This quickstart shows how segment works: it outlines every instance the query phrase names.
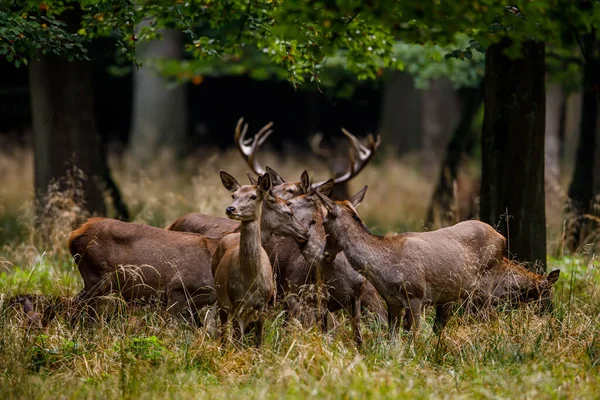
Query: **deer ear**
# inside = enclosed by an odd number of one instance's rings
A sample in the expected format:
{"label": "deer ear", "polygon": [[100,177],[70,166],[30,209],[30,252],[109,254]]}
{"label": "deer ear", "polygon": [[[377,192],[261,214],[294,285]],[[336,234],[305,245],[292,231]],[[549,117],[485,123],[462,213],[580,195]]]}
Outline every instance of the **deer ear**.
{"label": "deer ear", "polygon": [[270,191],[272,183],[270,174],[266,173],[265,173],[258,178],[258,185],[261,192],[267,193]]}
{"label": "deer ear", "polygon": [[328,180],[317,187],[316,186],[315,190],[327,196],[329,196],[335,184],[335,183],[334,179],[330,179]]}
{"label": "deer ear", "polygon": [[258,182],[248,171],[247,175],[251,184],[254,185],[258,185]]}
{"label": "deer ear", "polygon": [[333,215],[335,217],[337,217],[337,212],[335,203],[330,199],[326,196],[322,194],[317,190],[312,191],[323,204],[329,213]]}
{"label": "deer ear", "polygon": [[272,183],[273,186],[277,186],[282,184],[286,182],[278,173],[268,166],[265,167],[266,171],[270,176]]}
{"label": "deer ear", "polygon": [[360,204],[361,204],[364,199],[368,186],[366,184],[361,190],[351,197],[349,201],[355,208]]}
{"label": "deer ear", "polygon": [[557,281],[559,277],[560,273],[560,271],[559,269],[555,269],[550,272],[546,278],[546,279],[550,285],[554,285]]}
{"label": "deer ear", "polygon": [[308,193],[310,188],[310,184],[308,172],[305,170],[304,170],[301,175],[301,177],[300,186],[303,191],[303,193]]}
{"label": "deer ear", "polygon": [[226,172],[222,170],[220,172],[220,177],[223,184],[226,189],[232,192],[234,192],[241,187],[240,186],[240,185],[235,178]]}

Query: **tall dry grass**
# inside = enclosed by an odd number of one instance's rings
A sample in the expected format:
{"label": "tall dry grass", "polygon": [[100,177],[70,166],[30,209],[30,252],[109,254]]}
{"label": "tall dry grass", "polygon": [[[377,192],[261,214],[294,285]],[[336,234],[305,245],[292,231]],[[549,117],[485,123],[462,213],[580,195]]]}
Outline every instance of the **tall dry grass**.
{"label": "tall dry grass", "polygon": [[[94,324],[71,323],[66,315],[60,315],[42,330],[28,325],[20,308],[10,305],[12,297],[23,292],[37,295],[36,308],[76,294],[83,284],[66,248],[66,238],[77,217],[75,182],[72,193],[50,192],[50,217],[37,229],[33,223],[33,187],[31,166],[19,162],[32,163],[31,152],[23,150],[20,154],[1,155],[0,219],[1,223],[0,282],[0,398],[327,398],[596,398],[600,390],[600,307],[599,264],[592,254],[549,260],[549,267],[563,270],[556,288],[554,314],[539,316],[531,308],[499,311],[483,322],[458,313],[454,316],[441,337],[433,335],[430,311],[418,336],[402,335],[396,343],[388,342],[384,327],[368,315],[363,325],[364,349],[356,349],[347,315],[334,315],[335,327],[328,333],[284,323],[281,308],[269,311],[264,347],[259,350],[220,345],[201,328],[170,318],[164,309],[145,306],[127,307],[116,297],[108,302],[113,305]],[[185,160],[178,166],[166,155],[142,170],[131,168],[131,160],[111,158],[114,174],[135,220],[163,227],[183,213],[195,211],[221,215],[230,198],[218,179],[218,169],[224,169],[243,180],[247,168],[234,151],[210,158]],[[361,212],[368,224],[379,231],[420,230],[434,180],[424,178],[407,163],[389,158],[368,167],[351,185],[354,191],[368,183],[369,191]],[[327,179],[327,168],[316,160],[280,159],[272,154],[263,154],[262,161],[289,179],[297,179],[304,167],[317,179]],[[40,229],[45,231],[47,241],[36,240]]]}

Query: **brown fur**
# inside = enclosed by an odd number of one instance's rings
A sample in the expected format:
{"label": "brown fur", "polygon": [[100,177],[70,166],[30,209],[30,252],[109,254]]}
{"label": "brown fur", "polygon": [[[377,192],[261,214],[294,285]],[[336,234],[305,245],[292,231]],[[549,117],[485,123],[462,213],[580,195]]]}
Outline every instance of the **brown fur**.
{"label": "brown fur", "polygon": [[[273,251],[269,254],[285,254],[288,258],[285,263],[279,262],[280,267],[278,271],[280,289],[288,295],[287,305],[292,315],[297,317],[300,311],[296,299],[299,293],[301,286],[307,283],[316,283],[321,279],[327,289],[327,310],[334,312],[343,308],[351,315],[355,341],[360,346],[362,342],[360,327],[361,306],[365,306],[384,319],[386,311],[383,302],[372,285],[361,275],[352,269],[344,254],[340,253],[333,261],[328,262],[323,260],[322,254],[325,246],[326,237],[321,215],[313,195],[301,195],[289,201],[292,209],[301,222],[310,227],[310,237],[308,243],[297,246],[293,243],[279,242],[273,247],[279,251]],[[326,315],[322,318],[323,328],[327,329],[327,320]],[[332,188],[328,187],[324,190],[328,192]]]}
{"label": "brown fur", "polygon": [[166,295],[166,302],[172,314],[177,315],[190,303],[194,309],[213,303],[216,299],[213,277],[210,268],[213,253],[217,245],[217,240],[190,233],[174,232],[145,225],[124,222],[110,219],[92,218],[69,235],[69,248],[76,261],[84,283],[84,288],[77,298],[77,302],[97,301],[98,297],[117,291],[128,301]]}
{"label": "brown fur", "polygon": [[[524,273],[518,268],[505,269],[507,264],[502,261],[506,252],[505,239],[489,225],[478,221],[467,221],[435,231],[418,233],[406,233],[395,236],[384,237],[373,235],[362,222],[355,209],[366,193],[366,187],[350,201],[334,202],[317,192],[325,207],[327,215],[324,221],[325,230],[328,234],[326,254],[330,257],[343,250],[353,268],[369,279],[387,303],[390,332],[394,337],[400,313],[405,309],[404,328],[409,331],[414,324],[415,330],[419,327],[421,311],[426,304],[436,306],[436,322],[434,329],[438,332],[446,324],[451,305],[463,299],[472,298],[479,304],[488,304],[494,296],[501,298],[516,290],[520,293],[529,292],[531,287],[539,284],[539,276]],[[506,271],[518,271],[514,279],[509,278]]]}
{"label": "brown fur", "polygon": [[[233,202],[226,210],[228,216],[241,221],[240,233],[225,236],[220,242],[213,261],[215,282],[222,333],[224,334],[230,316],[234,324],[234,336],[241,344],[245,331],[254,325],[255,331],[255,345],[260,348],[264,321],[264,310],[268,301],[273,295],[273,281],[272,268],[267,255],[261,244],[261,218],[263,202],[270,196],[271,180],[268,174],[259,177],[258,184],[241,186],[232,176],[221,171],[221,178],[225,187],[232,192]],[[298,233],[303,237],[307,237],[306,231]]]}

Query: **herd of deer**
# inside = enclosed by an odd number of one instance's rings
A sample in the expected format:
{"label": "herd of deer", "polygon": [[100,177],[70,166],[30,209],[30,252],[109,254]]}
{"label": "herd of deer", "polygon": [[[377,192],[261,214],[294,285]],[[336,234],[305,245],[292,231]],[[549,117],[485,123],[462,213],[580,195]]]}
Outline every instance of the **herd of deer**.
{"label": "herd of deer", "polygon": [[[499,302],[518,303],[537,301],[546,309],[551,307],[552,287],[559,277],[559,269],[545,276],[538,275],[507,259],[506,240],[488,224],[472,220],[434,231],[381,237],[372,234],[355,211],[366,195],[366,186],[348,200],[333,200],[328,196],[336,184],[343,184],[358,174],[377,151],[381,140],[369,136],[367,146],[348,132],[343,132],[350,140],[348,171],[324,182],[311,184],[307,171],[303,172],[299,182],[288,182],[268,166],[265,171],[255,160],[256,151],[271,133],[271,124],[266,125],[252,138],[246,138],[248,126],[240,118],[235,129],[236,144],[248,164],[258,176],[257,180],[248,174],[251,183],[243,186],[232,176],[222,170],[220,176],[224,187],[232,193],[232,203],[225,208],[226,218],[193,213],[182,216],[165,229],[101,218],[92,218],[70,234],[69,247],[84,281],[84,288],[73,302],[79,306],[86,305],[92,316],[99,300],[109,292],[119,292],[127,302],[159,295],[173,315],[188,313],[197,314],[201,308],[217,302],[222,335],[226,333],[229,320],[233,322],[234,338],[241,342],[245,333],[254,330],[256,346],[261,345],[265,311],[273,302],[275,293],[282,296],[288,315],[306,324],[320,323],[327,330],[327,311],[345,310],[349,311],[356,344],[361,345],[361,308],[367,309],[388,322],[390,337],[395,337],[399,319],[404,310],[403,326],[405,330],[418,329],[423,308],[427,305],[435,306],[434,330],[439,333],[445,325],[454,305],[465,302],[476,310],[483,310]],[[307,288],[322,288],[325,294],[309,302],[301,301],[301,292]]]}

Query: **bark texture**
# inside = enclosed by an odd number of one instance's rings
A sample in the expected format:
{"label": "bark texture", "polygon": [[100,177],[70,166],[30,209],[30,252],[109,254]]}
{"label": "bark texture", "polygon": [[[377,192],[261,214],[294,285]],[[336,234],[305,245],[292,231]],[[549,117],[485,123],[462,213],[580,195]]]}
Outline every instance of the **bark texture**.
{"label": "bark texture", "polygon": [[482,181],[480,219],[496,227],[508,240],[509,253],[520,261],[531,263],[530,268],[541,272],[545,271],[546,253],[545,201],[544,182],[545,84],[545,46],[543,42],[526,41],[520,45],[520,58],[512,59],[504,53],[512,42],[504,38],[501,42],[491,45],[486,52],[486,63],[484,109],[484,119],[482,135]]}

